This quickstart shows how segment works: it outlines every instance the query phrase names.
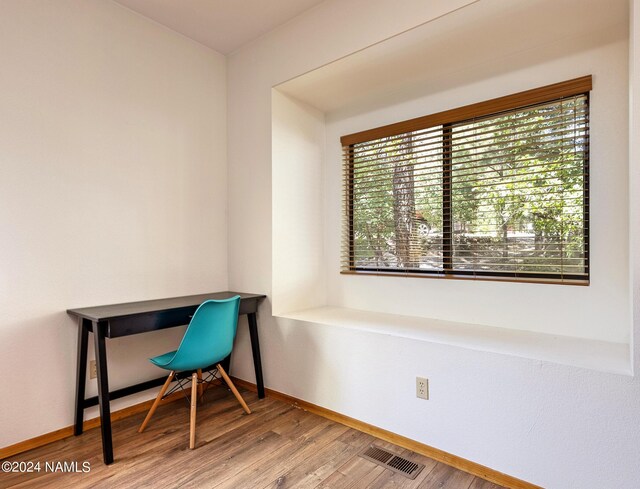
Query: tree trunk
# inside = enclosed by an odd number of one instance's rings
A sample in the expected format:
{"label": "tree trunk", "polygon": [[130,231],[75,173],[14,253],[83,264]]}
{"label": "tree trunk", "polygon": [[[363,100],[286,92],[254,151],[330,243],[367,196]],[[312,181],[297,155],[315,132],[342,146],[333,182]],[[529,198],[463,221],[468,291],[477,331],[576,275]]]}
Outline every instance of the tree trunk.
{"label": "tree trunk", "polygon": [[[397,162],[394,164],[393,185],[393,203],[395,230],[395,235],[396,255],[399,267],[410,267],[414,265],[412,256],[416,254],[412,252],[411,238],[413,234],[413,224],[415,216],[415,198],[413,162],[410,160]],[[404,144],[399,145],[398,155],[398,159],[403,160],[412,153],[412,137],[405,138]]]}
{"label": "tree trunk", "polygon": [[508,258],[508,222],[507,220],[503,220],[502,227],[502,238],[504,246],[503,251],[503,256],[504,258]]}

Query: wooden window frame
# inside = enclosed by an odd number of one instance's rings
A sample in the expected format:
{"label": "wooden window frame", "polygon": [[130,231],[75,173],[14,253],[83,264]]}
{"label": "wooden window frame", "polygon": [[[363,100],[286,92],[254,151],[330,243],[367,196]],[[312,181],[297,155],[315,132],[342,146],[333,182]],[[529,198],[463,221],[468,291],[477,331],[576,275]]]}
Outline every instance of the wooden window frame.
{"label": "wooden window frame", "polygon": [[[447,199],[451,200],[451,171],[447,169],[451,163],[450,157],[445,156],[451,152],[452,138],[451,127],[455,124],[465,123],[474,119],[489,116],[498,116],[502,113],[526,108],[530,106],[582,95],[586,96],[587,109],[590,103],[589,96],[592,89],[592,75],[582,77],[473,104],[367,130],[343,136],[340,139],[343,149],[349,155],[344,169],[347,182],[354,182],[354,145],[387,137],[395,136],[436,126],[443,126],[443,205]],[[340,274],[437,278],[555,284],[578,285],[589,285],[590,269],[589,228],[589,151],[587,147],[584,162],[585,179],[584,184],[584,255],[586,278],[578,278],[548,277],[535,277],[533,273],[526,273],[527,276],[515,276],[510,272],[491,271],[487,272],[456,270],[452,269],[452,228],[446,231],[445,219],[447,215],[443,215],[443,271],[405,271],[401,269],[377,270],[358,270],[353,261],[354,242],[353,203],[353,184],[348,184],[344,193],[346,206],[347,236],[349,251],[349,262],[347,270],[341,270]],[[447,210],[451,215],[451,206]],[[589,126],[585,132],[589,134]]]}

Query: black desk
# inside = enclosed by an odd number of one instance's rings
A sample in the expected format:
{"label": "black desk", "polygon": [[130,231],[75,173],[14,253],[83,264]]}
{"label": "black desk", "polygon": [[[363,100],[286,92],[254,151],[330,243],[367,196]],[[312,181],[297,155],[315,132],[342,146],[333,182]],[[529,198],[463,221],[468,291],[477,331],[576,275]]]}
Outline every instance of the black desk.
{"label": "black desk", "polygon": [[[259,398],[264,398],[264,390],[256,315],[258,304],[266,295],[226,291],[189,296],[66,310],[69,315],[79,318],[78,338],[74,435],[82,435],[84,409],[99,404],[104,462],[108,464],[113,463],[113,453],[110,411],[110,400],[119,398],[163,384],[166,379],[162,377],[111,392],[109,390],[105,338],[114,338],[189,324],[191,316],[202,302],[209,299],[225,299],[237,295],[241,296],[239,315],[248,315],[248,320],[258,394]],[[90,330],[94,335],[98,388],[98,396],[85,400],[88,338]]]}

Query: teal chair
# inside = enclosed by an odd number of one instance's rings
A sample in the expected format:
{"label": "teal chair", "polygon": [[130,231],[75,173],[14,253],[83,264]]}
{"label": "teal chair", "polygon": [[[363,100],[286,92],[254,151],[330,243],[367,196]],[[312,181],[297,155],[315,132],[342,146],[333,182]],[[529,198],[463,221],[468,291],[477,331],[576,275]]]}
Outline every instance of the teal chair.
{"label": "teal chair", "polygon": [[[178,349],[149,359],[153,364],[170,372],[168,377],[138,431],[142,433],[163,398],[170,384],[179,372],[192,372],[191,377],[190,450],[195,447],[196,402],[219,372],[247,414],[252,414],[249,408],[220,363],[224,359],[230,355],[236,333],[240,300],[240,295],[228,299],[205,301],[198,307],[193,316]],[[214,366],[206,380],[202,379],[202,370]],[[178,380],[178,384],[173,391],[189,381],[183,378]]]}

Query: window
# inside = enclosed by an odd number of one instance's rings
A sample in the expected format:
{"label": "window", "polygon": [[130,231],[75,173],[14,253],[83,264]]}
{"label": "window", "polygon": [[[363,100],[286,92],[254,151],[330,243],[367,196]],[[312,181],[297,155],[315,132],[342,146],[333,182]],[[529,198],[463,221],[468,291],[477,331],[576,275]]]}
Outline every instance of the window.
{"label": "window", "polygon": [[395,274],[589,284],[589,194],[588,190],[589,148],[589,96],[591,76],[577,79],[342,137],[344,160],[344,211],[345,219],[341,269],[343,273]]}

